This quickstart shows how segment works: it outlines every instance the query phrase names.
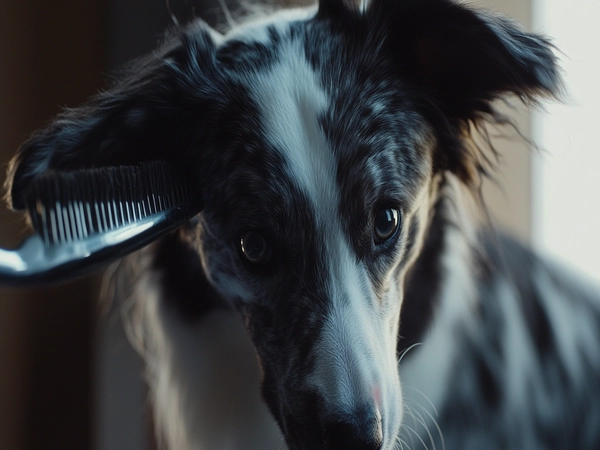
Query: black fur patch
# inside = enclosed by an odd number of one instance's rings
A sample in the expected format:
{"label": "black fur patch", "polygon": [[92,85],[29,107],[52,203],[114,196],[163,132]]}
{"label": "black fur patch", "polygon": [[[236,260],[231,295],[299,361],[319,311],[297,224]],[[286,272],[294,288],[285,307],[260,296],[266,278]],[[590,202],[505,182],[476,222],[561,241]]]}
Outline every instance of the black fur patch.
{"label": "black fur patch", "polygon": [[185,322],[195,322],[199,320],[209,312],[216,308],[226,308],[225,303],[207,280],[200,262],[197,250],[190,246],[188,242],[180,236],[185,231],[178,231],[161,239],[156,245],[156,249],[153,258],[153,265],[152,269],[156,271],[161,280],[161,284],[164,300],[176,309]]}

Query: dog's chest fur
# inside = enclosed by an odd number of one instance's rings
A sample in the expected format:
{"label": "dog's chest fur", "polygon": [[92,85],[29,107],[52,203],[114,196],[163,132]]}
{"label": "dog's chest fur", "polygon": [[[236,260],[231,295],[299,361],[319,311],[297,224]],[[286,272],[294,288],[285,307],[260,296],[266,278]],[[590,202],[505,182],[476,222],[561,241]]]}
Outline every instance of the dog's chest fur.
{"label": "dog's chest fur", "polygon": [[[402,319],[409,320],[410,314],[424,308],[426,325],[414,336],[411,328],[404,343],[400,340],[400,349],[409,351],[400,363],[401,378],[405,383],[405,394],[409,420],[429,447],[432,439],[439,447],[444,441],[446,448],[477,449],[501,449],[512,448],[543,449],[594,448],[600,438],[598,423],[600,408],[595,399],[599,396],[600,356],[589,343],[599,340],[600,296],[592,285],[561,267],[542,260],[516,242],[505,236],[474,235],[465,229],[461,231],[449,224],[461,223],[462,219],[451,215],[442,240],[432,236],[415,268],[415,276],[408,288]],[[410,296],[424,291],[413,283],[432,283],[426,297]],[[418,443],[408,448],[421,448],[420,441],[406,431],[406,440]],[[435,251],[437,257],[428,260],[427,251]],[[444,433],[441,440],[435,422]],[[429,432],[423,426],[423,422],[428,424]],[[408,349],[417,341],[419,346]]]}

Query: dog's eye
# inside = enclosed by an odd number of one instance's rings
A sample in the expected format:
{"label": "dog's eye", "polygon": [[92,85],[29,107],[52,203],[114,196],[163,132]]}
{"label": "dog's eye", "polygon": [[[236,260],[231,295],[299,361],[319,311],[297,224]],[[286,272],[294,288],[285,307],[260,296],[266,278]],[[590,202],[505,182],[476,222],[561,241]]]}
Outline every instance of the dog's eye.
{"label": "dog's eye", "polygon": [[262,264],[268,259],[269,253],[269,248],[266,240],[262,234],[256,231],[250,231],[241,237],[241,250],[247,260],[254,264]]}
{"label": "dog's eye", "polygon": [[385,208],[379,210],[375,216],[374,225],[374,238],[376,243],[380,244],[386,241],[395,235],[397,229],[398,229],[400,221],[400,214],[398,210],[393,208]]}

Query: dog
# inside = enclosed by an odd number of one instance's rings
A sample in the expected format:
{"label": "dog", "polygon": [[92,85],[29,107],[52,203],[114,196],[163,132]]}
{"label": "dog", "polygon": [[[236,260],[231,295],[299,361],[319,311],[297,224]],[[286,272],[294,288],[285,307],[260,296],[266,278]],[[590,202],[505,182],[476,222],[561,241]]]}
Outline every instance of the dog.
{"label": "dog", "polygon": [[159,159],[183,163],[193,175],[204,206],[199,216],[138,255],[137,290],[131,311],[134,337],[145,360],[157,427],[162,444],[170,449],[408,450],[425,449],[600,449],[600,299],[589,284],[470,217],[469,198],[477,198],[481,179],[490,171],[494,158],[472,143],[472,134],[486,122],[505,122],[492,102],[513,95],[530,104],[560,93],[561,81],[553,46],[543,37],[522,31],[515,23],[451,0],[376,0],[359,5],[341,0],[323,0],[314,7],[281,11],[244,23],[221,35],[199,20],[169,33],[157,51],[135,63],[123,80],[85,106],[66,112],[23,145],[10,167],[10,195],[15,206],[30,180],[48,171],[127,164]]}

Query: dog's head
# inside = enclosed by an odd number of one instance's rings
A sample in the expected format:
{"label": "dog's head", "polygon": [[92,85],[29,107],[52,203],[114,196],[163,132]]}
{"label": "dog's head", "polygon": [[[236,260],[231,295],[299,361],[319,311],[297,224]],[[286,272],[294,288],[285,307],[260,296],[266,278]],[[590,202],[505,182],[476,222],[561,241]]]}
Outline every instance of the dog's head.
{"label": "dog's head", "polygon": [[205,207],[199,218],[194,248],[213,287],[243,314],[263,370],[263,394],[291,449],[390,449],[395,446],[403,411],[396,350],[404,277],[418,255],[439,179],[449,172],[467,184],[473,183],[479,171],[479,158],[463,141],[471,124],[494,114],[489,103],[501,94],[514,93],[527,100],[554,91],[558,85],[554,57],[545,40],[519,31],[510,22],[480,14],[448,0],[373,0],[368,8],[354,8],[339,0],[326,0],[316,9],[276,14],[269,20],[243,26],[222,37],[200,22],[171,34],[159,51],[139,63],[125,80],[84,107],[67,113],[24,145],[12,165],[11,201],[19,209],[23,190],[33,178],[47,171],[134,163],[154,159],[178,160],[194,172]]}

